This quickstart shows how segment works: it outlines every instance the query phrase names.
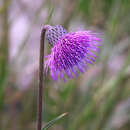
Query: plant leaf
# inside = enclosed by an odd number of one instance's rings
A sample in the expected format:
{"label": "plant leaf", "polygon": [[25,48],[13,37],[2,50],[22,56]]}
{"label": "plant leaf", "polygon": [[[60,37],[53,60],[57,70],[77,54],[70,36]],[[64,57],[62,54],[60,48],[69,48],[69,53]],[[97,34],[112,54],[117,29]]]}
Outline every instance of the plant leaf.
{"label": "plant leaf", "polygon": [[61,119],[69,113],[66,113],[68,112],[64,113],[60,115],[54,119],[48,122],[42,129],[42,130],[46,130],[52,126],[55,122]]}

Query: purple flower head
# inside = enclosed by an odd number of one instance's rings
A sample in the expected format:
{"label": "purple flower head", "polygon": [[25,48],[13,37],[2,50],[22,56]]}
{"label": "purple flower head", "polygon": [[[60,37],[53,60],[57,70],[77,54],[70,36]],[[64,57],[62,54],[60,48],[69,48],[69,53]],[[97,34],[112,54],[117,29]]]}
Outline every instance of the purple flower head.
{"label": "purple flower head", "polygon": [[49,43],[52,45],[51,54],[47,56],[47,59],[45,63],[45,69],[47,73],[48,69],[50,70],[50,74],[53,80],[55,80],[58,78],[58,74],[60,78],[61,79],[65,80],[65,77],[72,78],[75,76],[78,76],[78,71],[82,72],[82,73],[86,71],[88,67],[88,64],[93,64],[95,61],[100,50],[101,43],[101,39],[98,35],[98,34],[91,31],[80,31],[67,33],[67,32],[61,25],[58,25],[54,26],[48,26],[46,34],[46,37]]}

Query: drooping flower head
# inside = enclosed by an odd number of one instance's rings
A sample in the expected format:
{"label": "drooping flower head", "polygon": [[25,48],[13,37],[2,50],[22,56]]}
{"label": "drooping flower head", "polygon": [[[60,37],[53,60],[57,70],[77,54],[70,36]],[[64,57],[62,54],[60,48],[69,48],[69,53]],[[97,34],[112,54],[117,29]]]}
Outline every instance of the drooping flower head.
{"label": "drooping flower head", "polygon": [[67,32],[61,25],[51,26],[48,25],[47,28],[46,37],[49,43],[52,47],[50,55],[47,56],[47,59],[45,63],[45,71],[48,71],[48,69],[50,70],[50,74],[53,80],[55,80],[59,77],[64,80],[65,80],[66,75],[69,78],[73,78],[73,76],[78,76],[78,71],[82,72],[82,73],[86,71],[88,67],[88,64],[93,64],[95,61],[100,50],[101,42],[102,41],[99,35],[98,34],[91,31],[80,31],[67,33]]}

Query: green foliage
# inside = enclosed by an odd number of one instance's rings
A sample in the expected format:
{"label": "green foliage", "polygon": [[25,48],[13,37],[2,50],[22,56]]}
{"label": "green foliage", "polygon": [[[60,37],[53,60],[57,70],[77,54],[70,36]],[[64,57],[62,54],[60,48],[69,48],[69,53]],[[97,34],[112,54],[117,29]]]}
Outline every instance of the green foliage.
{"label": "green foliage", "polygon": [[65,115],[66,117],[67,113],[64,113],[54,119],[48,122],[42,129],[42,130],[46,130],[52,126],[53,126],[56,121],[61,120]]}

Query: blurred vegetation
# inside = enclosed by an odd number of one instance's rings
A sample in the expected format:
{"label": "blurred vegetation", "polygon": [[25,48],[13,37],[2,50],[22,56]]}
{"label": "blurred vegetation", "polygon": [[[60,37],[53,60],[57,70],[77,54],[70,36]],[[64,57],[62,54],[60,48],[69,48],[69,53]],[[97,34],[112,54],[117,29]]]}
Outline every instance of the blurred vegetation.
{"label": "blurred vegetation", "polygon": [[[103,45],[99,59],[94,66],[89,66],[88,71],[79,77],[72,80],[69,80],[65,83],[61,81],[53,82],[49,76],[47,76],[45,81],[46,87],[44,91],[43,125],[57,116],[65,112],[70,114],[53,126],[50,130],[130,130],[130,0],[56,0],[52,1],[43,0],[35,2],[31,0],[27,2],[24,0],[1,0],[0,3],[0,130],[35,130],[36,116],[36,106],[38,74],[38,67],[29,66],[27,70],[30,72],[31,80],[27,81],[29,84],[23,85],[26,81],[21,78],[17,78],[22,74],[27,72],[23,69],[27,64],[29,59],[34,58],[33,62],[38,62],[35,56],[39,54],[38,48],[34,54],[33,51],[39,47],[39,41],[41,26],[47,22],[51,24],[59,24],[63,25],[68,29],[72,28],[75,30],[76,26],[82,26],[86,29],[93,29],[102,33],[103,35]],[[23,34],[16,31],[16,35],[15,39],[11,39],[11,29],[13,29],[15,23],[21,15],[27,17],[29,20],[29,26],[22,40],[22,42],[17,39],[17,33]],[[17,44],[19,44],[17,53],[13,58],[10,56],[12,52],[11,46],[15,47],[16,45],[11,42],[17,40]],[[34,56],[30,56],[27,60],[26,52],[30,53],[31,49]],[[46,54],[49,53],[50,46],[46,48]],[[28,75],[23,75],[24,79],[30,79]],[[32,49],[26,48],[32,45]],[[36,36],[38,35],[37,39],[32,37]],[[23,60],[19,59],[23,56]],[[34,5],[38,5],[35,8]],[[36,30],[39,29],[39,32]]]}

